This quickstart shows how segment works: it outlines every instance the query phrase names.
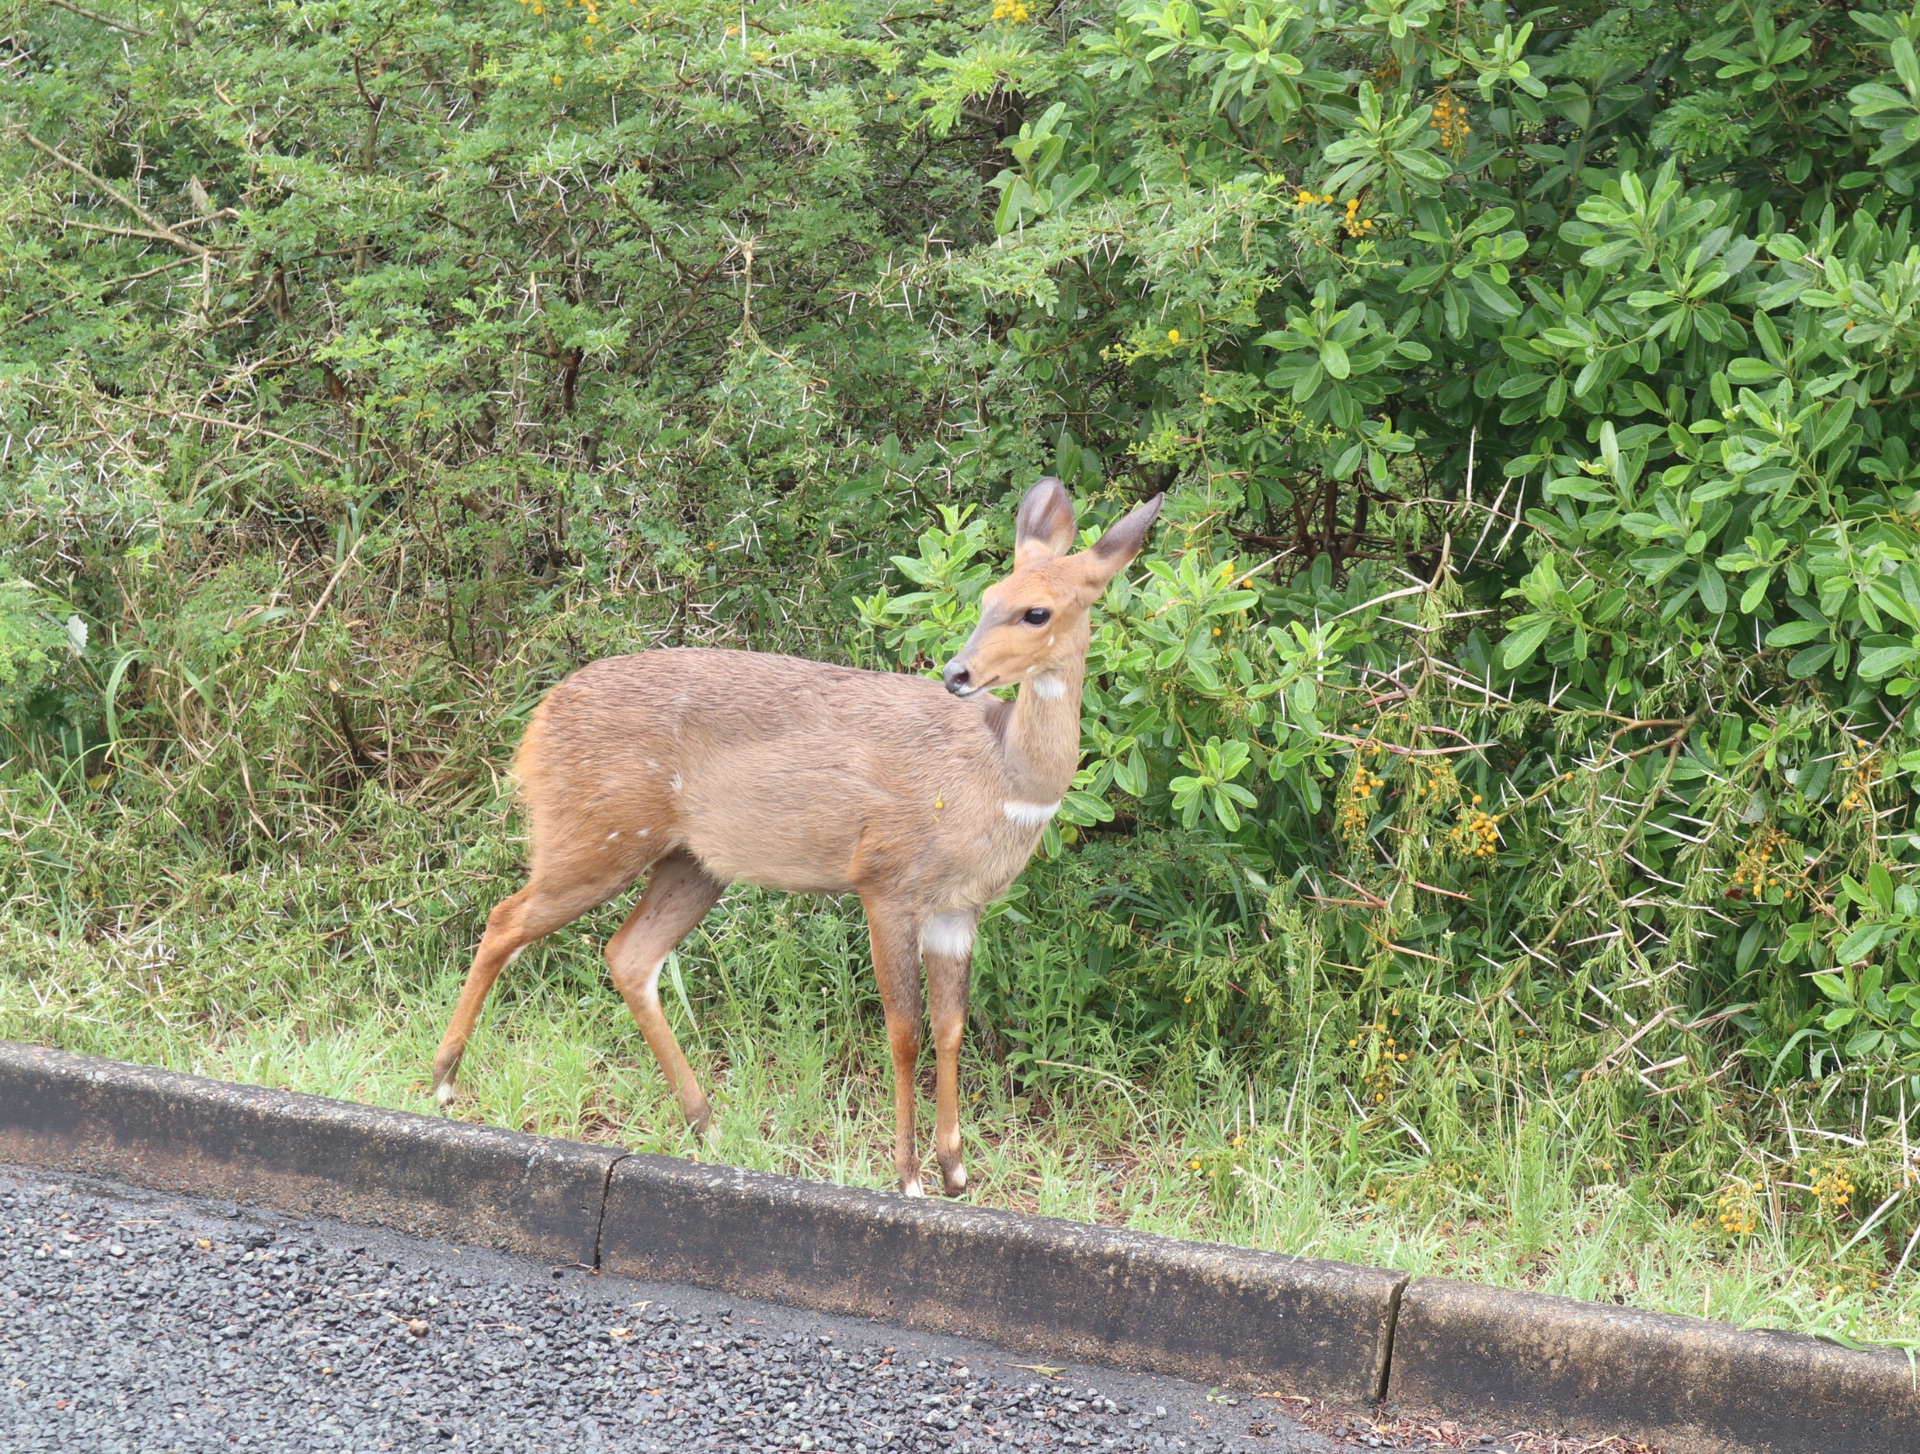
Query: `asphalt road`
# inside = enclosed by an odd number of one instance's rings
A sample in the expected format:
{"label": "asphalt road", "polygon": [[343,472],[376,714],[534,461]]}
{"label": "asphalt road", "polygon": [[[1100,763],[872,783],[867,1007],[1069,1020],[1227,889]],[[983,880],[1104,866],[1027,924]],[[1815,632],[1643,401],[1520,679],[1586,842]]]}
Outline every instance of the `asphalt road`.
{"label": "asphalt road", "polygon": [[1071,1449],[1312,1454],[1353,1444],[1330,1441],[1286,1417],[1280,1405],[1169,1380],[1078,1367],[1046,1368],[1032,1355],[675,1287],[660,1287],[334,1223],[309,1221],[0,1168],[0,1447],[8,1451],[151,1451],[610,1450],[646,1454],[712,1449],[874,1451]]}
{"label": "asphalt road", "polygon": [[537,1262],[373,1229],[0,1166],[0,1454],[172,1454],[389,1450],[616,1451],[620,1454],[784,1450],[869,1454],[942,1451],[1101,1449],[1160,1454],[1320,1454],[1366,1449],[1518,1454],[1633,1454],[1646,1446],[1522,1431],[1495,1433],[1319,1404],[1293,1390],[1221,1391],[1173,1379],[1065,1364],[970,1341]]}

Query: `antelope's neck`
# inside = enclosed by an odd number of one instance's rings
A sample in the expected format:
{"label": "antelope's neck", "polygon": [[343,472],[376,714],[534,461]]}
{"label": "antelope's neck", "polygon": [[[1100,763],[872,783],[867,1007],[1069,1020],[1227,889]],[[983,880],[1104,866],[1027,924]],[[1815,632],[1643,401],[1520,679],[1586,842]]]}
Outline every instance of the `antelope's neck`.
{"label": "antelope's neck", "polygon": [[1005,739],[1007,766],[1015,787],[1023,799],[1036,803],[1057,803],[1072,785],[1080,757],[1082,698],[1085,670],[1083,663],[1023,682],[1015,699]]}

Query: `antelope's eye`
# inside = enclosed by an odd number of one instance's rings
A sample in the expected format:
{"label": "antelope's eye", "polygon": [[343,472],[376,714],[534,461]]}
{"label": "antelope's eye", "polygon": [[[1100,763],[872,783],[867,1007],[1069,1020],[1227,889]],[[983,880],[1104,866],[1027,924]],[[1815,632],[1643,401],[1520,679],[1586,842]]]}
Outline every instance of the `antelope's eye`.
{"label": "antelope's eye", "polygon": [[1045,624],[1051,619],[1052,613],[1048,608],[1040,607],[1027,609],[1022,618],[1025,623],[1034,626],[1040,626]]}

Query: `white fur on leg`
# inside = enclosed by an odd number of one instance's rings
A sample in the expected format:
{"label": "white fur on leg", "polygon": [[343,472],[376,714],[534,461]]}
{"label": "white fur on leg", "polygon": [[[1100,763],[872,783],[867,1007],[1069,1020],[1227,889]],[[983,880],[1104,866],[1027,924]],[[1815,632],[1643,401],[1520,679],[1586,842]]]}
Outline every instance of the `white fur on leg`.
{"label": "white fur on leg", "polygon": [[972,912],[961,912],[938,915],[926,921],[921,932],[921,947],[924,954],[946,958],[962,958],[970,953],[975,931],[975,921]]}
{"label": "white fur on leg", "polygon": [[434,1093],[436,1101],[440,1107],[444,1108],[450,1105],[455,1096],[455,1087],[451,1078],[437,1086]]}
{"label": "white fur on leg", "polygon": [[917,1175],[902,1182],[902,1195],[911,1198],[923,1198],[925,1194],[921,1178]]}

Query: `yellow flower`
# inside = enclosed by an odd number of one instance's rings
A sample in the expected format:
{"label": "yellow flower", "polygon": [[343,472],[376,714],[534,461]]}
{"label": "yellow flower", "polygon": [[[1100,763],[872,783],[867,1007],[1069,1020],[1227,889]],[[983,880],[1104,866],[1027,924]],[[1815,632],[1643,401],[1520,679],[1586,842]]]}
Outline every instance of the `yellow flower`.
{"label": "yellow flower", "polygon": [[1181,340],[1181,336],[1180,331],[1176,328],[1169,329],[1167,337],[1170,343],[1178,344]]}
{"label": "yellow flower", "polygon": [[1441,143],[1447,150],[1456,154],[1462,150],[1471,131],[1467,121],[1467,108],[1448,91],[1442,91],[1434,104],[1429,126],[1440,132]]}
{"label": "yellow flower", "polygon": [[1488,858],[1496,855],[1501,841],[1497,826],[1498,818],[1475,807],[1461,810],[1455,825],[1447,835],[1447,845],[1467,858]]}

